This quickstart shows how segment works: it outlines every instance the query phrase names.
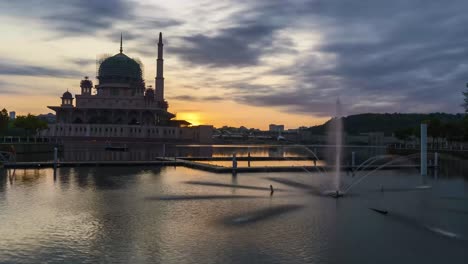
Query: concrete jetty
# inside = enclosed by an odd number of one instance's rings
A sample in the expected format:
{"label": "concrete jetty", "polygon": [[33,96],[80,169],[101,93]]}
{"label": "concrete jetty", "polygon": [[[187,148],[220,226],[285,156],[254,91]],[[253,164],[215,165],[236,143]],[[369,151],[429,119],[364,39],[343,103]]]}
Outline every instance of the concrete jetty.
{"label": "concrete jetty", "polygon": [[[152,161],[58,161],[56,164],[52,161],[36,162],[7,162],[3,164],[4,168],[21,168],[25,169],[30,168],[53,168],[55,164],[57,167],[84,167],[107,166],[178,166],[201,170],[216,173],[232,173],[233,169],[232,167],[222,166],[203,163],[203,161],[217,161],[225,159],[216,158],[212,159],[204,158],[173,158],[159,157]],[[317,169],[322,170],[330,170],[332,166],[323,165],[321,166],[266,166],[236,167],[236,173],[244,173],[248,172],[252,173],[257,172],[302,172],[306,170],[314,173]],[[418,168],[418,165],[390,165],[380,169],[409,169]],[[267,161],[277,161],[279,158],[266,159],[269,157],[257,157],[258,160]],[[379,165],[366,167],[366,170],[373,170],[379,167]],[[349,170],[352,166],[343,166],[341,170]],[[286,160],[291,160],[288,157]]]}

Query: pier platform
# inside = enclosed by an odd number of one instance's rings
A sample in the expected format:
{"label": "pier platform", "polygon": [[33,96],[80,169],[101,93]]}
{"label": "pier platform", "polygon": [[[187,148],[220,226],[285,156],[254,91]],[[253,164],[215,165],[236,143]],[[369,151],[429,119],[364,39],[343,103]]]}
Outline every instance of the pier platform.
{"label": "pier platform", "polygon": [[[152,161],[60,161],[56,163],[51,161],[37,162],[7,162],[3,164],[3,168],[22,169],[42,168],[79,167],[112,166],[178,166],[201,170],[216,173],[221,173],[270,172],[305,172],[330,171],[334,167],[325,165],[309,166],[262,166],[240,167],[235,168],[226,166],[222,166],[204,163],[197,161],[220,161],[231,160],[231,158],[227,159],[223,158],[215,158],[211,159],[205,158],[173,158],[159,157]],[[418,169],[420,165],[389,165],[379,169]],[[285,159],[262,157],[250,157],[250,161],[264,161],[293,160],[289,158]],[[380,165],[372,165],[365,168],[365,170],[373,170],[379,168]],[[342,166],[342,171],[350,171],[351,167],[349,166]],[[237,160],[246,160],[248,159],[240,158]],[[299,158],[295,160],[304,160],[304,158],[300,159]]]}

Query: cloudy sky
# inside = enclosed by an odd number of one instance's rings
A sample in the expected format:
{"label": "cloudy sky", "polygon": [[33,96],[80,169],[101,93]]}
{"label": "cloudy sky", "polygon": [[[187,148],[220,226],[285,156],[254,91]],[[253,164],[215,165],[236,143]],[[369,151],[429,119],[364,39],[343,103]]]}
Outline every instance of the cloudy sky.
{"label": "cloudy sky", "polygon": [[94,77],[96,73],[96,58],[104,54],[118,53],[120,33],[124,34],[124,53],[143,62],[147,86],[154,83],[157,34],[163,31],[165,54],[166,97],[170,105],[170,111],[195,123],[202,123],[266,128],[269,123],[281,123],[290,128],[321,123],[333,114],[334,103],[339,96],[346,114],[370,112],[461,112],[462,92],[468,79],[468,2],[464,0],[439,1],[435,0],[244,0],[183,1],[85,0],[18,0],[0,2],[0,106],[22,114],[30,112],[36,114],[49,112],[45,105],[59,105],[59,96],[67,89],[74,93],[79,92],[79,81],[86,75]]}

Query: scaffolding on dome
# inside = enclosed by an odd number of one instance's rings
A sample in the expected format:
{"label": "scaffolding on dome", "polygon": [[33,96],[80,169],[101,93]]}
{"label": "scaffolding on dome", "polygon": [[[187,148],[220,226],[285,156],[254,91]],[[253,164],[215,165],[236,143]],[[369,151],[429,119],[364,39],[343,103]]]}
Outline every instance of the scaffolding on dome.
{"label": "scaffolding on dome", "polygon": [[104,60],[112,56],[112,54],[106,53],[102,54],[96,55],[96,75],[95,73],[96,79],[99,75],[99,70],[100,66]]}
{"label": "scaffolding on dome", "polygon": [[133,60],[139,64],[141,71],[141,75],[143,76],[141,76],[144,81],[144,66],[142,62],[139,58],[132,58]]}

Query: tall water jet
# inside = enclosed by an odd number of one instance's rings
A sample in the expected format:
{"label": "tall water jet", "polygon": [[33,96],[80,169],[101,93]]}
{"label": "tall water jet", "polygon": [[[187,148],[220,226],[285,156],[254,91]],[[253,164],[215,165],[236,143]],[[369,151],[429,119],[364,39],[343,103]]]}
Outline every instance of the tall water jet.
{"label": "tall water jet", "polygon": [[332,119],[328,128],[328,135],[329,153],[328,155],[330,163],[333,164],[333,187],[335,190],[335,195],[340,196],[339,189],[340,191],[340,180],[341,168],[342,154],[343,132],[342,109],[341,104],[339,99],[337,99],[336,104],[336,110],[335,115]]}

